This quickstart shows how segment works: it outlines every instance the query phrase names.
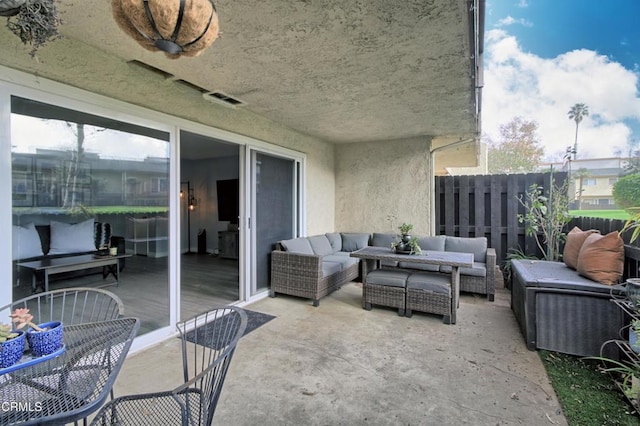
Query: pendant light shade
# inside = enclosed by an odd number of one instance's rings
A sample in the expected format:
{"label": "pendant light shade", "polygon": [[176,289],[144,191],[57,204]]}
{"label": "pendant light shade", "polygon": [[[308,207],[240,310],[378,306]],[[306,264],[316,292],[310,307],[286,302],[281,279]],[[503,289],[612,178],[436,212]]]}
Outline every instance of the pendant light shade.
{"label": "pendant light shade", "polygon": [[121,29],[139,43],[144,48],[151,51],[163,51],[170,58],[174,59],[184,56],[198,56],[215,41],[218,36],[218,18],[215,6],[212,0],[112,0],[112,9],[114,17]]}

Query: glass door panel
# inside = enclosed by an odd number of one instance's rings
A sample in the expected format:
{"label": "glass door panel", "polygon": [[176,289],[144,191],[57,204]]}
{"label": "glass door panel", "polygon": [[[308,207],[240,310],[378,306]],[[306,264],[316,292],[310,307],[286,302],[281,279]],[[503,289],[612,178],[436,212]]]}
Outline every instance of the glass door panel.
{"label": "glass door panel", "polygon": [[90,286],[103,287],[118,295],[125,305],[125,312],[134,313],[143,322],[138,335],[168,326],[170,307],[168,260],[169,170],[169,132],[137,125],[16,96],[11,96],[11,127],[13,254],[13,300],[22,298],[43,287],[43,279],[26,268],[17,265],[24,260],[36,261],[94,253],[98,249],[115,248],[122,257],[119,261],[121,271],[119,286],[100,268],[93,268],[57,275],[48,283],[51,290],[68,287]]}
{"label": "glass door panel", "polygon": [[296,209],[296,161],[259,152],[252,151],[251,159],[252,197],[252,255],[253,262],[251,286],[251,294],[253,295],[268,288],[270,280],[270,254],[277,242],[284,239],[294,238],[297,222]]}

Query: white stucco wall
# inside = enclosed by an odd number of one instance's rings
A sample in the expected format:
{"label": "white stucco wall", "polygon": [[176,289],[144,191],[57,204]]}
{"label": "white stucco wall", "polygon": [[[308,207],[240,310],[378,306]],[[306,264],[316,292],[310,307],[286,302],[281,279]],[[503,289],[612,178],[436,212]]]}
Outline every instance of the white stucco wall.
{"label": "white stucco wall", "polygon": [[[151,72],[129,65],[124,61],[82,43],[64,38],[39,49],[37,58],[31,58],[18,39],[0,26],[0,65],[12,68],[122,101],[270,143],[301,152],[306,154],[307,188],[306,206],[307,210],[307,233],[312,234],[334,230],[335,211],[334,146],[318,139],[302,134],[241,109],[231,109],[205,101],[199,92],[167,80]],[[197,59],[183,58],[184,66]],[[47,91],[46,83],[40,88]]]}
{"label": "white stucco wall", "polygon": [[430,212],[432,195],[431,186],[430,141],[421,138],[402,140],[340,145],[336,147],[336,230],[347,232],[388,232],[397,231],[397,226],[403,222],[414,224],[414,234],[430,234]]}

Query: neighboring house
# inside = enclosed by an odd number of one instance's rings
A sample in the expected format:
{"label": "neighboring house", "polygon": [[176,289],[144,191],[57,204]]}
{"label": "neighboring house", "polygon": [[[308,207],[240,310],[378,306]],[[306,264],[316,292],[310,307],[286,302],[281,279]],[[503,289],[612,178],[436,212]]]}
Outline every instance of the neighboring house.
{"label": "neighboring house", "polygon": [[[77,201],[95,203],[102,198],[140,206],[162,203],[168,209],[170,248],[157,285],[166,317],[155,325],[154,338],[169,335],[179,315],[180,255],[201,228],[239,232],[239,303],[266,296],[269,283],[269,253],[278,239],[336,231],[359,232],[389,231],[389,216],[414,224],[416,233],[430,234],[433,227],[433,177],[449,168],[478,166],[485,0],[439,0],[428,2],[296,2],[277,0],[266,2],[233,1],[219,6],[222,37],[200,56],[173,60],[141,48],[113,23],[110,1],[86,0],[57,2],[62,18],[61,39],[48,42],[31,58],[29,49],[2,24],[0,36],[0,198],[15,201],[0,206],[0,234],[9,236],[20,219],[13,209],[34,206],[33,195],[48,194],[40,202],[60,206],[58,187],[69,167],[76,167],[75,145],[95,143],[92,153],[103,158],[109,149],[116,149],[118,158],[146,158],[149,164],[126,160],[103,162],[90,170],[80,166],[74,175]],[[220,218],[217,181],[239,180],[239,224]],[[10,301],[12,290],[12,246],[0,245],[0,306]],[[187,182],[199,200],[198,209],[188,215],[178,195]],[[210,91],[222,91],[243,101],[240,106],[210,102]],[[88,129],[86,135],[57,132],[65,127]],[[33,162],[20,163],[19,155],[32,152]],[[22,219],[45,223],[49,218],[35,215]],[[54,152],[67,145],[64,162]],[[161,173],[148,174],[150,163]]]}
{"label": "neighboring house", "polygon": [[571,209],[594,210],[600,209],[605,210],[617,208],[612,195],[613,186],[624,173],[624,166],[628,163],[628,158],[616,157],[611,158],[589,159],[579,159],[564,163],[546,163],[541,165],[540,168],[545,170],[552,166],[557,170],[570,171],[571,181],[570,195],[573,201]]}

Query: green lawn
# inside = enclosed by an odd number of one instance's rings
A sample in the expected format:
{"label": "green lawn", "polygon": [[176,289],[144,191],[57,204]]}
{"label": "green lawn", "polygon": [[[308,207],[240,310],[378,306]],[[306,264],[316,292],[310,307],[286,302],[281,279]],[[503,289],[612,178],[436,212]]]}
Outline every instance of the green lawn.
{"label": "green lawn", "polygon": [[631,425],[636,426],[640,425],[640,419],[634,409],[614,383],[612,378],[607,374],[600,371],[599,363],[595,361],[549,351],[540,351],[539,353],[558,398],[567,421],[570,426]]}
{"label": "green lawn", "polygon": [[630,215],[624,210],[570,210],[569,214],[573,216],[591,217],[613,219],[617,219],[626,220],[630,218]]}

